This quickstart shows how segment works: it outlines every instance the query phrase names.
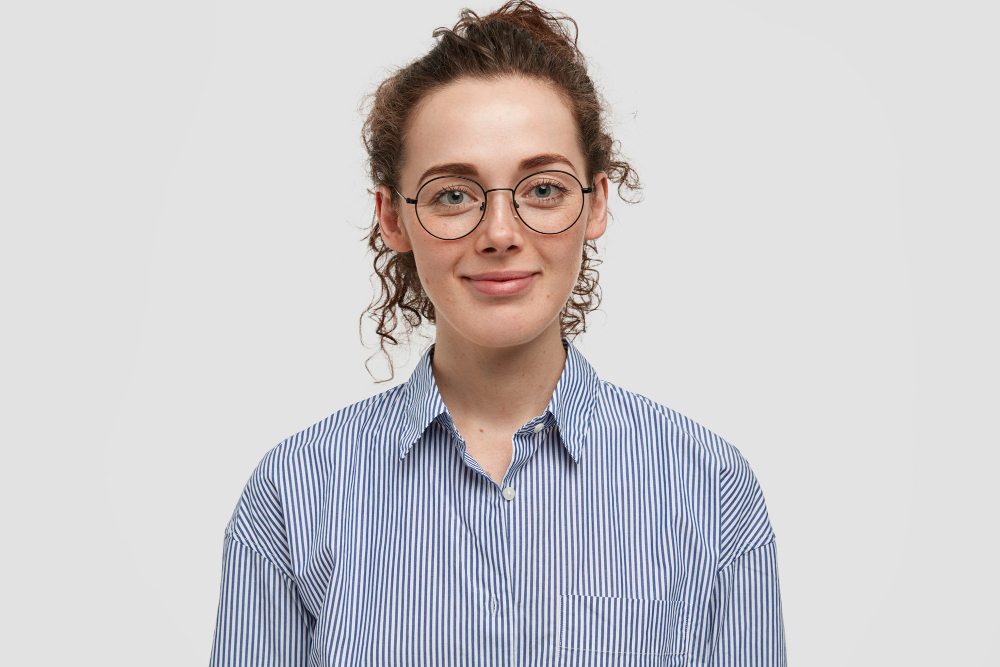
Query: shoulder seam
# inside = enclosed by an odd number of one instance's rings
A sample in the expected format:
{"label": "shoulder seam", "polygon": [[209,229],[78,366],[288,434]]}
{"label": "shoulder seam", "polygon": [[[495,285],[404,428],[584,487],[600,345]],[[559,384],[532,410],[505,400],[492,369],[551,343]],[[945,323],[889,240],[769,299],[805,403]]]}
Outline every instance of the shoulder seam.
{"label": "shoulder seam", "polygon": [[253,546],[248,542],[233,532],[227,532],[225,536],[261,558],[275,569],[276,572],[290,585],[294,587],[295,585],[294,579],[288,576],[278,564],[257,548]]}
{"label": "shoulder seam", "polygon": [[745,550],[735,556],[724,566],[718,570],[720,572],[732,567],[737,561],[757,550],[776,544],[776,537],[772,530],[770,538],[765,542]]}

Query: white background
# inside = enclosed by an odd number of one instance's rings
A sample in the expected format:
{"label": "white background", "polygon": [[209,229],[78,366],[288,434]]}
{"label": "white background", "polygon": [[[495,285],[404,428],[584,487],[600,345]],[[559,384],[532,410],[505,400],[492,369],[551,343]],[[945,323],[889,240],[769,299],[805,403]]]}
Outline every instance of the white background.
{"label": "white background", "polygon": [[[998,17],[989,2],[572,2],[552,5],[576,17],[595,78],[613,106],[616,136],[645,183],[643,204],[612,202],[615,220],[601,243],[604,305],[577,344],[604,378],[679,410],[729,440],[747,457],[762,485],[779,544],[779,568],[790,665],[996,665],[997,626],[996,516],[998,328]],[[361,239],[371,218],[357,106],[388,71],[429,49],[432,29],[455,21],[459,2],[365,3],[162,1],[6,3],[0,14],[0,192],[2,307],[3,577],[0,658],[3,664],[195,665],[207,663],[215,620],[224,529],[250,472],[270,447],[342,407],[385,389],[366,374],[357,318],[371,297],[370,262]],[[396,382],[405,380],[427,341],[419,340],[398,360]]]}

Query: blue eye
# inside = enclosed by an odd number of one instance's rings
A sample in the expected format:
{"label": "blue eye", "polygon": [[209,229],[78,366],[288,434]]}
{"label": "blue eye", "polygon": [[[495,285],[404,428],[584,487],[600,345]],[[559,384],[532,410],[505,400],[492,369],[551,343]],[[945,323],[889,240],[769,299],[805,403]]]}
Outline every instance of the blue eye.
{"label": "blue eye", "polygon": [[441,193],[438,198],[442,203],[449,205],[460,205],[466,203],[466,199],[469,195],[465,192],[457,190],[450,190]]}
{"label": "blue eye", "polygon": [[551,181],[547,182],[537,182],[528,186],[526,190],[522,190],[522,199],[526,201],[533,201],[538,204],[545,203],[553,203],[567,194],[569,190],[557,182]]}

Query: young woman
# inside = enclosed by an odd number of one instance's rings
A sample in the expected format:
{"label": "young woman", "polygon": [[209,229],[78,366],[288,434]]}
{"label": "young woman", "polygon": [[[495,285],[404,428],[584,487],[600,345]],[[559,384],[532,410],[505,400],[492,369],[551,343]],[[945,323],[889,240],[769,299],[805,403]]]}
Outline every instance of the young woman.
{"label": "young woman", "polygon": [[438,43],[429,53],[381,83],[364,129],[375,190],[375,219],[370,240],[384,292],[372,309],[384,347],[396,343],[395,330],[431,320],[436,338],[407,382],[329,416],[274,447],[255,470],[226,529],[221,590],[212,665],[784,665],[785,651],[774,539],[761,491],[745,459],[731,444],[679,413],[600,379],[571,341],[594,302],[593,241],[606,231],[609,180],[626,189],[639,185],[628,163],[616,159],[601,105],[566,22],[527,2],[512,2],[484,18],[466,11],[454,29],[437,31]]}

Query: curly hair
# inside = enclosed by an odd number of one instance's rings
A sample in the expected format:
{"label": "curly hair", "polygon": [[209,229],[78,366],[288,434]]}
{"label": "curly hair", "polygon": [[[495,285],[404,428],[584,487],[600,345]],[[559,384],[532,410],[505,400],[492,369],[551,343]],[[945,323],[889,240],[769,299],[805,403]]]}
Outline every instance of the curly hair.
{"label": "curly hair", "polygon": [[[490,79],[516,74],[552,83],[572,108],[579,131],[579,141],[590,174],[604,172],[618,187],[619,197],[628,202],[638,201],[642,192],[637,172],[621,156],[607,126],[608,106],[588,75],[585,58],[577,45],[577,23],[567,15],[549,13],[528,0],[512,0],[485,17],[465,8],[454,28],[437,28],[432,34],[439,41],[426,55],[397,70],[366,97],[367,116],[361,131],[373,184],[398,189],[399,169],[405,161],[405,138],[412,111],[431,93],[461,78]],[[392,379],[393,367],[389,346],[398,345],[397,328],[402,325],[404,341],[422,321],[435,322],[435,308],[422,287],[412,251],[398,252],[385,245],[375,216],[365,237],[374,256],[373,267],[381,288],[359,320],[359,332],[366,316],[375,322],[381,350],[389,363],[390,376],[379,383]],[[600,305],[595,242],[584,243],[580,274],[572,292],[559,316],[562,334],[572,338],[586,330],[586,315]],[[391,206],[399,207],[398,195],[392,195]]]}

